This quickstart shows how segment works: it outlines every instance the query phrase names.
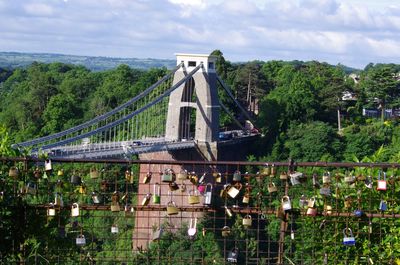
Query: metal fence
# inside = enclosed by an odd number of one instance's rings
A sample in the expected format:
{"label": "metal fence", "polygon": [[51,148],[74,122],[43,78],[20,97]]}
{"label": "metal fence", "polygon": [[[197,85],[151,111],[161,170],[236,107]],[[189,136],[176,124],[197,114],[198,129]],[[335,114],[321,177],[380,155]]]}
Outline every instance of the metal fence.
{"label": "metal fence", "polygon": [[1,158],[0,179],[0,254],[1,264],[250,264],[400,264],[400,227],[399,222],[400,212],[399,197],[400,187],[397,175],[399,164],[379,163],[319,163],[166,161],[58,159],[48,160],[29,158]]}

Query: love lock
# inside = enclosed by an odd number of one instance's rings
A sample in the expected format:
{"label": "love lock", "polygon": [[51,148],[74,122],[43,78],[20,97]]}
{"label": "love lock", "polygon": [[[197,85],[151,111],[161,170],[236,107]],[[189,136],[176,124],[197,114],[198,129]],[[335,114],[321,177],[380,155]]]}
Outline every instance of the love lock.
{"label": "love lock", "polygon": [[354,216],[357,217],[362,217],[363,213],[364,212],[360,209],[356,209],[354,212]]}
{"label": "love lock", "polygon": [[228,226],[224,226],[222,229],[221,233],[222,237],[228,237],[230,235],[231,231],[230,227]]}
{"label": "love lock", "polygon": [[307,210],[307,213],[305,213],[309,216],[316,216],[317,214],[317,208],[313,208],[309,207]]}
{"label": "love lock", "polygon": [[379,210],[384,211],[386,211],[388,207],[386,202],[383,200],[380,201]]}
{"label": "love lock", "polygon": [[281,200],[282,206],[283,211],[287,211],[291,210],[291,202],[289,196],[285,196],[287,195],[283,196]]}
{"label": "love lock", "polygon": [[84,235],[79,235],[76,239],[76,245],[79,246],[84,246],[86,244],[86,240]]}
{"label": "love lock", "polygon": [[205,194],[204,196],[204,200],[203,204],[206,205],[211,205],[212,201],[212,195],[213,187],[211,183],[207,183],[206,186]]}
{"label": "love lock", "polygon": [[151,172],[147,172],[142,181],[143,184],[147,184],[150,183],[151,177],[152,179],[152,174]]}
{"label": "love lock", "polygon": [[152,239],[153,241],[157,241],[160,240],[163,234],[163,230],[164,232],[162,225],[161,227],[155,230],[153,234]]}
{"label": "love lock", "polygon": [[276,183],[270,182],[268,185],[268,192],[271,193],[277,192],[277,188],[275,184]]}
{"label": "love lock", "polygon": [[331,191],[329,186],[327,185],[329,184],[324,184],[324,185],[320,190],[320,194],[324,196],[329,196],[331,195]]}
{"label": "love lock", "polygon": [[92,194],[92,200],[94,204],[98,204],[100,203],[100,199],[99,196],[96,191],[93,191]]}
{"label": "love lock", "polygon": [[214,172],[213,175],[214,179],[215,177],[215,182],[217,183],[221,183],[222,181],[222,174],[218,172]]}
{"label": "love lock", "polygon": [[82,184],[81,183],[81,177],[79,175],[75,174],[73,174],[70,179],[71,184],[78,185]]}
{"label": "love lock", "polygon": [[238,170],[236,170],[233,174],[233,181],[234,181],[238,182],[241,181],[241,172]]}
{"label": "love lock", "polygon": [[177,174],[177,179],[180,180],[186,180],[188,177],[187,170],[183,169]]}
{"label": "love lock", "polygon": [[95,168],[91,168],[90,171],[90,178],[93,179],[97,179],[99,176],[99,171]]}
{"label": "love lock", "polygon": [[47,216],[55,216],[56,212],[55,208],[53,203],[50,203],[48,208],[47,211]]}
{"label": "love lock", "polygon": [[192,205],[195,204],[199,204],[200,202],[200,200],[199,195],[197,190],[191,190],[190,192],[189,190],[188,196],[189,194],[188,199],[188,203]]}
{"label": "love lock", "polygon": [[190,221],[189,227],[187,232],[189,237],[194,237],[196,235],[197,231],[197,218],[191,218]]}
{"label": "love lock", "polygon": [[251,227],[252,225],[252,217],[250,215],[246,215],[243,219],[242,222],[243,226],[247,227]]}
{"label": "love lock", "polygon": [[57,171],[57,176],[60,177],[64,176],[64,171],[61,169]]}
{"label": "love lock", "polygon": [[51,171],[52,169],[52,164],[51,160],[47,159],[46,161],[45,159],[45,170],[47,171]]}
{"label": "love lock", "polygon": [[279,177],[281,181],[282,180],[287,180],[288,178],[288,176],[286,172],[284,171],[282,172],[281,172]]}
{"label": "love lock", "polygon": [[159,183],[155,183],[153,186],[153,193],[154,191],[153,202],[155,204],[160,204],[161,200],[161,192],[160,188],[161,190]]}
{"label": "love lock", "polygon": [[301,195],[300,199],[299,200],[299,206],[302,208],[308,206],[308,200],[306,196],[305,195]]}
{"label": "love lock", "polygon": [[311,197],[308,202],[308,207],[310,208],[314,208],[315,206],[316,201],[315,197]]}
{"label": "love lock", "polygon": [[331,179],[330,172],[327,172],[323,174],[322,180],[323,184],[329,184],[331,183]]}
{"label": "love lock", "polygon": [[344,181],[348,184],[353,184],[355,181],[355,176],[354,176],[350,174],[349,174],[345,176]]}
{"label": "love lock", "polygon": [[71,215],[72,217],[76,217],[80,215],[79,207],[78,203],[73,203],[72,206],[71,211]]}
{"label": "love lock", "polygon": [[381,172],[379,171],[378,175],[377,186],[377,190],[380,191],[385,191],[387,190],[386,173],[387,172],[383,172],[384,179],[382,181],[381,178]]}
{"label": "love lock", "polygon": [[204,195],[204,193],[206,189],[206,185],[204,184],[199,184],[197,187],[198,192],[202,195]]}
{"label": "love lock", "polygon": [[14,179],[18,178],[19,174],[19,172],[18,168],[13,166],[13,168],[12,166],[9,170],[9,177],[14,178]]}
{"label": "love lock", "polygon": [[119,229],[117,225],[115,224],[114,223],[111,227],[111,233],[114,234],[115,234],[119,233]]}
{"label": "love lock", "polygon": [[293,186],[301,184],[300,183],[300,179],[303,175],[303,173],[299,172],[294,172],[290,174],[290,179],[291,183]]}
{"label": "love lock", "polygon": [[167,208],[167,214],[170,215],[177,215],[179,213],[179,209],[177,207],[175,202],[171,201],[169,203],[168,201]]}
{"label": "love lock", "polygon": [[227,261],[231,263],[237,263],[238,256],[239,252],[238,248],[234,247],[236,248],[234,248],[230,251],[229,252],[227,257]]}
{"label": "love lock", "polygon": [[[230,185],[229,184],[226,188],[227,194],[233,199],[239,194],[240,190],[241,189],[236,188],[236,186]],[[240,183],[238,184],[240,184],[240,188],[242,187]]]}
{"label": "love lock", "polygon": [[119,198],[119,193],[116,191],[115,191],[112,196],[111,209],[112,212],[118,212],[120,211]]}
{"label": "love lock", "polygon": [[151,193],[147,193],[143,199],[141,205],[143,206],[147,206],[149,203],[152,195]]}
{"label": "love lock", "polygon": [[248,191],[247,193],[247,190],[243,197],[242,202],[242,203],[247,204],[249,203],[250,199],[250,192]]}
{"label": "love lock", "polygon": [[64,203],[63,205],[63,199],[61,194],[57,193],[55,193],[55,200],[54,205],[61,206],[59,207],[63,207]]}
{"label": "love lock", "polygon": [[345,228],[343,231],[344,236],[343,240],[343,244],[347,246],[354,246],[356,242],[351,229],[349,228]]}
{"label": "love lock", "polygon": [[173,182],[175,178],[175,175],[172,169],[166,169],[162,175],[161,179],[163,183],[164,182]]}
{"label": "love lock", "polygon": [[125,180],[129,183],[133,183],[133,179],[134,180],[132,172],[130,170],[126,170],[125,173]]}

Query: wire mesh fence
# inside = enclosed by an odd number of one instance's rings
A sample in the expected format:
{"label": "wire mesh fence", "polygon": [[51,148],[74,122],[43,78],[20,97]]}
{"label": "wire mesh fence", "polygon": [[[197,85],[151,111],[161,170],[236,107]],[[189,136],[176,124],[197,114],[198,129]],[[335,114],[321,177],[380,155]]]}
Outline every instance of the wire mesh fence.
{"label": "wire mesh fence", "polygon": [[399,226],[400,209],[398,201],[400,189],[397,164],[311,163],[287,163],[231,162],[107,160],[74,160],[60,159],[46,160],[30,158],[2,158],[1,162],[0,201],[0,257],[3,264],[250,264],[400,264]]}

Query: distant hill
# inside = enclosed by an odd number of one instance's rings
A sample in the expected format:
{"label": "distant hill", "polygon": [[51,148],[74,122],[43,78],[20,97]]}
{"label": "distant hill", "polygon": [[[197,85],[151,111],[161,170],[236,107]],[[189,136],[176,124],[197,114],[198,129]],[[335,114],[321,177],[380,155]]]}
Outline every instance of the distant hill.
{"label": "distant hill", "polygon": [[8,52],[0,52],[0,68],[12,68],[23,67],[29,65],[34,61],[46,63],[58,62],[77,65],[82,65],[91,70],[96,71],[108,70],[116,67],[121,64],[125,64],[133,68],[145,69],[165,67],[169,69],[174,67],[177,61],[170,59],[153,59],[123,58],[100,57],[88,56],[82,56],[58,54],[38,53],[30,53]]}

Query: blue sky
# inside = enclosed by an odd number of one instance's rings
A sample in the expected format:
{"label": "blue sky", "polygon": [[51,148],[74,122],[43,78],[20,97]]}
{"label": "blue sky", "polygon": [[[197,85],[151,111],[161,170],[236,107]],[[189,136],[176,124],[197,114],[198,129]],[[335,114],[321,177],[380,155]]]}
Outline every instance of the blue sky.
{"label": "blue sky", "polygon": [[216,49],[220,49],[228,61],[273,60],[316,60],[362,68],[370,62],[377,63],[400,63],[400,1],[394,0],[233,0],[226,1],[218,0],[0,0],[0,51],[36,52],[115,57],[154,58],[174,58],[174,53],[208,53]]}

